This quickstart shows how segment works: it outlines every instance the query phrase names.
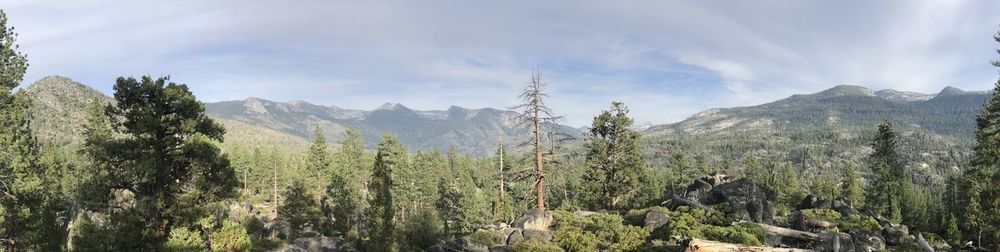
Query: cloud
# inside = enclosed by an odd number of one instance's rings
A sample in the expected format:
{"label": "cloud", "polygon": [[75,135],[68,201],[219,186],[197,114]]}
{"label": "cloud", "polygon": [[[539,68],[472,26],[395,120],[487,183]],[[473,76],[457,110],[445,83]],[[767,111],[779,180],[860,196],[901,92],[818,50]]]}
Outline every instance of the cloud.
{"label": "cloud", "polygon": [[991,37],[1000,26],[1000,2],[984,0],[952,1],[840,1],[836,3],[776,0],[758,1],[635,1],[613,4],[603,1],[517,1],[495,2],[442,1],[430,3],[415,1],[205,1],[185,0],[168,2],[11,0],[0,3],[20,35],[18,40],[31,63],[26,83],[53,74],[68,76],[108,93],[115,77],[123,75],[171,75],[175,81],[189,84],[200,98],[212,101],[238,99],[253,96],[277,100],[300,100],[349,108],[373,108],[384,102],[399,102],[416,109],[444,109],[451,105],[505,108],[517,102],[516,95],[533,70],[539,68],[552,90],[551,106],[574,126],[586,125],[592,116],[616,99],[630,105],[637,122],[675,122],[707,108],[754,105],[798,93],[816,92],[838,84],[859,84],[878,89],[886,88],[933,93],[948,85],[975,90],[990,88],[997,73],[987,62],[997,58]]}

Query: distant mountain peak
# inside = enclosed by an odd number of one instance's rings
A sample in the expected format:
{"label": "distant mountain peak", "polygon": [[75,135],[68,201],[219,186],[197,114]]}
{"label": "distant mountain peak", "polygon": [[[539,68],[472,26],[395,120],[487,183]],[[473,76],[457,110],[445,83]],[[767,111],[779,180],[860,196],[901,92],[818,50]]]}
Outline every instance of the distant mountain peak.
{"label": "distant mountain peak", "polygon": [[903,102],[925,101],[933,98],[933,95],[924,94],[915,92],[901,91],[890,89],[886,89],[875,92],[875,96],[892,101]]}
{"label": "distant mountain peak", "polygon": [[399,103],[393,103],[387,102],[374,109],[374,111],[381,110],[390,110],[388,111],[403,109],[409,109]]}
{"label": "distant mountain peak", "polygon": [[960,95],[967,94],[968,92],[958,88],[951,86],[947,86],[939,92],[937,96],[941,97],[942,96],[947,96]]}
{"label": "distant mountain peak", "polygon": [[260,114],[266,114],[269,112],[264,104],[265,100],[255,97],[248,97],[244,102],[244,106],[246,107],[248,111],[251,111]]}
{"label": "distant mountain peak", "polygon": [[868,88],[862,86],[852,85],[839,85],[812,95],[812,96],[819,98],[826,98],[842,96],[875,96],[875,92]]}

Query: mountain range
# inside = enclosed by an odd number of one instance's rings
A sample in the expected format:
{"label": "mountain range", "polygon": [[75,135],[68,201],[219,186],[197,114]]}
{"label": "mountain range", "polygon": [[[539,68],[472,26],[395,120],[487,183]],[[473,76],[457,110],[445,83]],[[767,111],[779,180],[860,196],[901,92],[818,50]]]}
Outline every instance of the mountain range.
{"label": "mountain range", "polygon": [[[969,92],[949,87],[934,95],[892,90],[874,91],[865,87],[842,85],[814,94],[797,95],[762,105],[707,110],[678,123],[658,125],[638,125],[633,127],[642,131],[650,143],[648,149],[663,148],[662,143],[698,139],[701,151],[718,154],[735,146],[756,146],[747,142],[764,141],[766,145],[781,143],[784,149],[841,142],[845,146],[864,147],[876,124],[885,119],[893,122],[902,134],[918,136],[929,141],[926,148],[963,149],[971,144],[975,118],[988,92]],[[368,147],[373,147],[383,133],[393,133],[411,150],[446,149],[451,144],[464,153],[484,155],[494,152],[502,133],[505,144],[515,144],[527,139],[528,131],[517,126],[513,118],[517,112],[490,108],[472,109],[453,106],[445,110],[413,110],[401,104],[389,103],[372,110],[357,110],[312,104],[304,101],[277,102],[256,98],[242,100],[206,103],[206,112],[228,129],[225,145],[238,144],[284,146],[305,146],[316,126],[322,129],[331,144],[341,138],[347,128],[357,129]],[[79,144],[82,132],[80,125],[85,121],[85,108],[94,100],[110,102],[111,98],[87,86],[64,77],[50,76],[37,81],[26,90],[34,97],[35,127],[41,140],[56,145]],[[562,125],[549,125],[563,133],[578,137],[586,130]],[[735,158],[717,154],[718,159]],[[795,155],[792,150],[782,155]],[[745,140],[750,135],[753,141]]]}
{"label": "mountain range", "polygon": [[[483,155],[494,152],[502,137],[507,145],[516,145],[528,140],[528,130],[518,126],[515,120],[518,112],[490,108],[472,109],[453,106],[445,110],[415,110],[398,103],[387,103],[371,111],[344,109],[334,106],[317,105],[302,101],[277,102],[256,98],[249,98],[244,100],[205,103],[206,113],[229,129],[226,136],[227,144],[233,141],[253,145],[302,145],[313,136],[316,127],[322,128],[327,140],[332,143],[342,138],[344,132],[349,128],[358,130],[368,148],[374,147],[384,133],[392,133],[411,150],[417,151],[435,149],[445,150],[453,144],[459,152]],[[86,108],[94,101],[111,102],[112,98],[85,85],[62,76],[49,76],[37,81],[26,90],[35,100],[33,107],[40,139],[57,145],[78,144],[82,141],[82,129],[79,125],[86,121]],[[582,134],[579,129],[551,123],[548,128],[573,137],[578,137]]]}

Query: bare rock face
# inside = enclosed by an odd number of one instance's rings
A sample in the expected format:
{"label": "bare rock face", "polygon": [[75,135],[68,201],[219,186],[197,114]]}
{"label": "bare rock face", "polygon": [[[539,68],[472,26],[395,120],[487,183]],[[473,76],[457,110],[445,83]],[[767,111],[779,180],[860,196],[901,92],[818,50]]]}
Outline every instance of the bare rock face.
{"label": "bare rock face", "polygon": [[553,216],[552,212],[541,209],[536,208],[528,211],[523,215],[513,222],[512,227],[527,230],[547,230],[552,225],[553,221]]}

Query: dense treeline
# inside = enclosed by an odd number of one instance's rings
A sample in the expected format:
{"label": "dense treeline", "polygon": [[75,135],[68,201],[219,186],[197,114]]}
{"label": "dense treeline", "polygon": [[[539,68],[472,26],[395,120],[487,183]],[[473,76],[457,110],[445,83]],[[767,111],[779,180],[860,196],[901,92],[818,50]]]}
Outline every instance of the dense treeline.
{"label": "dense treeline", "polygon": [[[524,149],[498,145],[494,156],[462,156],[457,149],[410,152],[391,134],[384,135],[374,150],[366,150],[359,132],[349,129],[337,143],[328,143],[318,126],[308,148],[282,149],[267,145],[224,145],[225,128],[205,115],[204,106],[185,86],[165,78],[117,78],[113,102],[94,101],[84,125],[84,142],[73,150],[36,142],[33,135],[26,94],[12,91],[20,83],[28,64],[26,56],[17,51],[16,36],[0,13],[0,233],[3,250],[74,251],[240,251],[277,249],[300,238],[336,237],[353,248],[368,251],[416,251],[459,239],[483,244],[497,238],[480,228],[493,224],[509,224],[531,208],[554,209],[557,220],[549,241],[528,240],[512,245],[512,250],[630,251],[663,249],[662,243],[675,236],[708,238],[759,246],[763,239],[760,228],[746,223],[732,225],[731,209],[663,208],[661,204],[684,191],[694,178],[721,172],[748,178],[778,195],[776,219],[790,220],[796,207],[808,195],[840,199],[894,223],[902,223],[957,246],[968,240],[979,248],[1000,249],[1000,171],[1000,80],[977,118],[971,157],[949,150],[932,167],[934,175],[946,175],[943,184],[914,174],[927,168],[910,161],[923,150],[946,150],[943,146],[926,145],[920,134],[897,135],[890,119],[862,131],[863,138],[842,138],[820,126],[810,131],[775,132],[771,135],[689,136],[668,140],[646,139],[633,129],[627,106],[619,101],[596,115],[583,144],[563,141],[545,126],[558,117],[544,105],[544,85],[536,74],[523,93],[522,120],[534,133]],[[671,219],[665,229],[645,228],[635,219],[658,210]],[[862,158],[842,157],[828,147],[867,146]],[[873,230],[872,220],[855,217],[844,222],[844,230]],[[779,141],[788,138],[827,144],[792,146]],[[810,217],[834,215],[818,211],[806,211]],[[580,216],[571,212],[580,210],[601,211]]]}

